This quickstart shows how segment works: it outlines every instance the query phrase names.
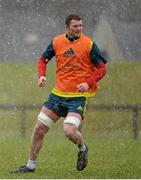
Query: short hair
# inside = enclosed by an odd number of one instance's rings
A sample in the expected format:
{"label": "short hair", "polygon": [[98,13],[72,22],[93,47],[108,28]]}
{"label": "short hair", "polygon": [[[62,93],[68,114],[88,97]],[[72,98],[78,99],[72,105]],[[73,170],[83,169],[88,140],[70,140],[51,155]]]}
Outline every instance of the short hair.
{"label": "short hair", "polygon": [[69,26],[71,20],[82,20],[81,16],[77,14],[71,14],[67,16],[65,20],[65,25],[68,26]]}

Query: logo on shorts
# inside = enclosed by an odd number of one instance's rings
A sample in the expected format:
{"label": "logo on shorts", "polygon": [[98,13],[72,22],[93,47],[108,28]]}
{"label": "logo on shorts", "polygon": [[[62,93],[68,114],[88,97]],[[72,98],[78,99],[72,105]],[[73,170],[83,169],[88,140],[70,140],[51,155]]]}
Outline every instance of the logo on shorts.
{"label": "logo on shorts", "polygon": [[83,110],[82,106],[77,107],[78,110],[82,111]]}

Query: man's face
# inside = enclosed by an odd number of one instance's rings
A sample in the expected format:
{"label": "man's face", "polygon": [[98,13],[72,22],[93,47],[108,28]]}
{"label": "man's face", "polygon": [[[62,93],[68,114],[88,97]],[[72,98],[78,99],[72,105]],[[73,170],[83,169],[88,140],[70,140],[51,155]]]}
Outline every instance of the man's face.
{"label": "man's face", "polygon": [[75,37],[79,37],[82,31],[82,20],[71,20],[69,26],[67,26],[67,32],[70,36]]}

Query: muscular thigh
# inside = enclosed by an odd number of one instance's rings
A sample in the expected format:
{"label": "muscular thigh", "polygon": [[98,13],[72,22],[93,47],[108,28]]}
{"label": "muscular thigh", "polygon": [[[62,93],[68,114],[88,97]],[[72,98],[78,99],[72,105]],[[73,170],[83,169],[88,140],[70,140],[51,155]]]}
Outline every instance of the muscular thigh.
{"label": "muscular thigh", "polygon": [[60,116],[51,110],[44,106],[43,106],[41,110],[41,112],[45,113],[47,116],[55,122],[60,118]]}

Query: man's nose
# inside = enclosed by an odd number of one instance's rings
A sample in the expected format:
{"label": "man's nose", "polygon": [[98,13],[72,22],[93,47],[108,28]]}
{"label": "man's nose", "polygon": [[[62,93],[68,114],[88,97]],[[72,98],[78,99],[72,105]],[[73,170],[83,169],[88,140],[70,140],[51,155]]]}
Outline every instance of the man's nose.
{"label": "man's nose", "polygon": [[77,30],[79,30],[80,32],[81,28],[80,25],[79,27],[78,25]]}

